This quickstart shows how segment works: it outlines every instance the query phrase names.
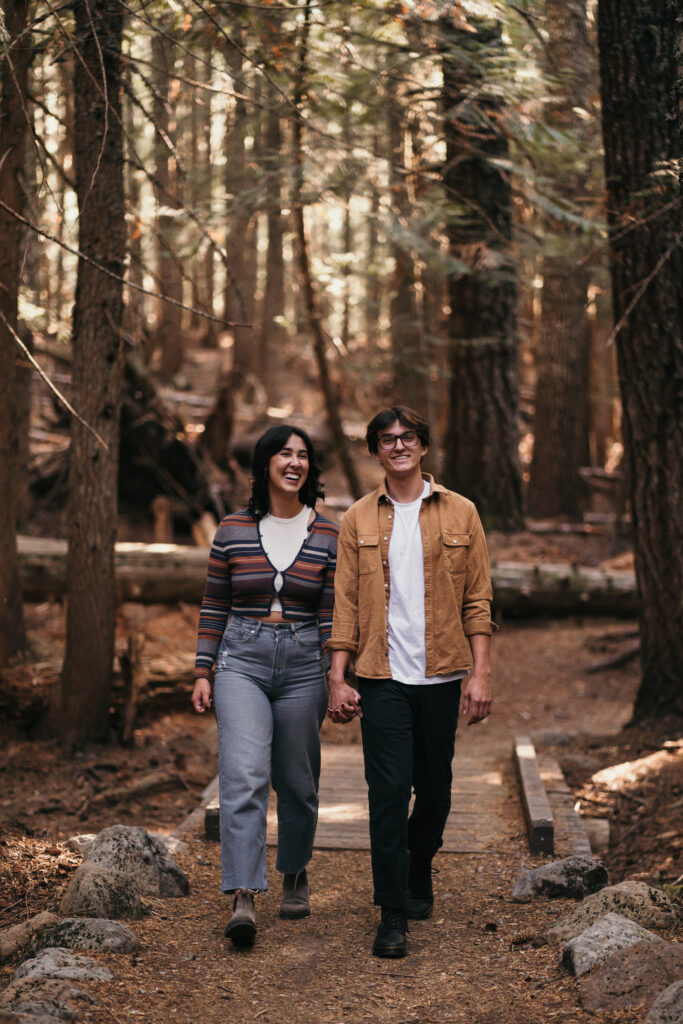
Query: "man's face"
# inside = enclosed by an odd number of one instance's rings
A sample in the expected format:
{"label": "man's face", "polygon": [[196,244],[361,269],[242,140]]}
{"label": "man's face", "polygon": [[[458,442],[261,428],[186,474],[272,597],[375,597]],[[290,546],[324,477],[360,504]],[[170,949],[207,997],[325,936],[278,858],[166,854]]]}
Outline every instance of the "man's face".
{"label": "man's face", "polygon": [[427,453],[427,448],[422,444],[414,431],[400,423],[398,419],[380,432],[378,451],[376,457],[384,469],[388,478],[402,479],[420,471],[421,458]]}

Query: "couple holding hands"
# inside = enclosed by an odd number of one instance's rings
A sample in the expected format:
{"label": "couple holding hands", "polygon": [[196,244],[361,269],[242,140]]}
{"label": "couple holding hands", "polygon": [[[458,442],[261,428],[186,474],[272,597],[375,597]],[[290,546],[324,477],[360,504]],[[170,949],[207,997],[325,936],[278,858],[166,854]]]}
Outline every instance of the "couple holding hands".
{"label": "couple holding hands", "polygon": [[[225,932],[235,946],[251,947],[256,936],[255,895],[266,891],[266,813],[271,780],[277,796],[278,836],[276,869],[284,875],[279,916],[292,919],[310,916],[310,894],[306,868],[312,854],[317,819],[321,726],[325,716],[340,725],[360,717],[369,804],[374,903],[382,909],[372,953],[383,958],[406,955],[406,919],[428,918],[433,906],[431,861],[439,848],[450,807],[454,743],[460,705],[469,725],[485,719],[490,711],[491,586],[485,537],[472,502],[436,483],[420,469],[429,444],[429,425],[415,410],[396,405],[381,411],[369,422],[365,441],[385,472],[383,483],[347,510],[340,529],[314,509],[323,494],[314,449],[305,431],[287,424],[269,429],[256,443],[252,464],[252,493],[247,507],[222,519],[212,545],[199,623],[193,706],[200,714],[214,705],[219,729],[220,829],[223,891],[234,895],[233,912]],[[354,685],[346,671],[354,659]]]}

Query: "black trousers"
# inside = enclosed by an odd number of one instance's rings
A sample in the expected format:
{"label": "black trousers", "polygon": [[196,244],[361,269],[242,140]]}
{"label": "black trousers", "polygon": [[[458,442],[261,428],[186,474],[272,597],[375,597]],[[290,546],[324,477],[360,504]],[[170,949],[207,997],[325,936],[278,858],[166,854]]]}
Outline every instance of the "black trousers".
{"label": "black trousers", "polygon": [[[418,859],[430,860],[442,844],[442,838],[451,803],[452,762],[460,699],[460,681],[429,685],[406,685],[391,679],[358,678],[357,682],[363,713],[361,724],[366,778],[369,794],[371,855],[375,904],[400,909],[405,908],[408,889],[408,851]],[[409,818],[409,805],[413,788],[415,793],[415,802]]]}

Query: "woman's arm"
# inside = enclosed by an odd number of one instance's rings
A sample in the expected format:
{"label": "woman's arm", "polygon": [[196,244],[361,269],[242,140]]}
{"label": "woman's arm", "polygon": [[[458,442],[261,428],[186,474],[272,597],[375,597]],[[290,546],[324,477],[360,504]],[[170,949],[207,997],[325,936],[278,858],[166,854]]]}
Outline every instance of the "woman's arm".
{"label": "woman's arm", "polygon": [[195,710],[204,710],[210,706],[211,700],[210,676],[225,628],[231,607],[231,579],[228,547],[229,529],[225,522],[218,527],[209,556],[205,589],[199,616],[195,668],[195,686],[192,697],[192,703]]}

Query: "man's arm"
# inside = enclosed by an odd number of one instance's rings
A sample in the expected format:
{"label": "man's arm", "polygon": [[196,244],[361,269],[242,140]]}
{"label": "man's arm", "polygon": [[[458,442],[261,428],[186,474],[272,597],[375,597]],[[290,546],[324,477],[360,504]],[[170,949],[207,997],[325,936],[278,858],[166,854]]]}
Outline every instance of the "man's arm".
{"label": "man's arm", "polygon": [[462,707],[462,712],[467,721],[468,726],[483,720],[490,714],[492,705],[490,655],[490,636],[483,634],[475,634],[468,637],[473,660],[473,668],[464,691]]}

